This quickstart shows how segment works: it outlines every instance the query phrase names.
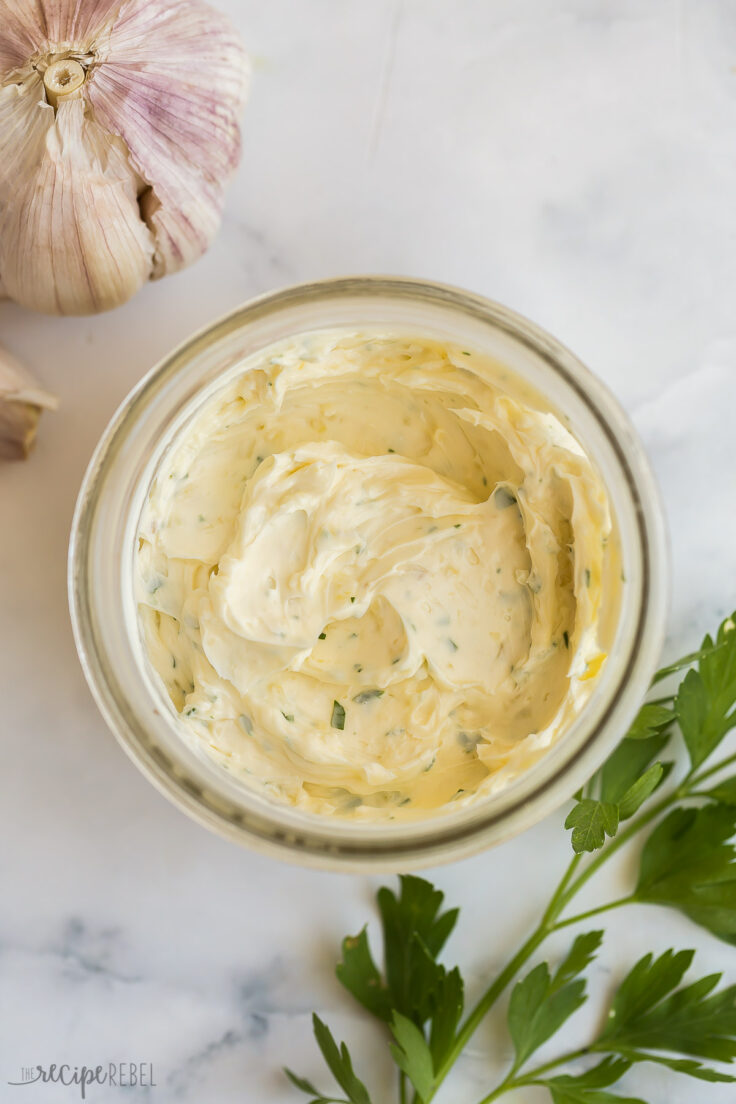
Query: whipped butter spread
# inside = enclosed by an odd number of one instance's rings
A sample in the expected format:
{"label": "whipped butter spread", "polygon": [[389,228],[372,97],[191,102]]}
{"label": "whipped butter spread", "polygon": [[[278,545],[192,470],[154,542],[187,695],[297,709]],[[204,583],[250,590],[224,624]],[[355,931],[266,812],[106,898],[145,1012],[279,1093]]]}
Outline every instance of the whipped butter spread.
{"label": "whipped butter spread", "polygon": [[205,401],[174,440],[155,474],[140,524],[135,571],[144,648],[167,693],[181,734],[250,786],[272,798],[312,812],[370,819],[426,815],[488,796],[526,769],[569,728],[588,697],[606,657],[598,638],[610,522],[606,490],[580,445],[555,415],[507,369],[477,352],[421,337],[333,331],[306,334],[245,360],[242,373]]}

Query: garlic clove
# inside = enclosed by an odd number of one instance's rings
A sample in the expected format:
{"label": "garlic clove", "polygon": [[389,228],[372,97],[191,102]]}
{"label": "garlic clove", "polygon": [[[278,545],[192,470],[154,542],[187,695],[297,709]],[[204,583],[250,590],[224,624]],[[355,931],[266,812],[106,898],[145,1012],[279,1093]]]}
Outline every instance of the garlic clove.
{"label": "garlic clove", "polygon": [[23,460],[29,455],[34,443],[41,411],[37,405],[17,402],[6,402],[0,393],[0,460]]}
{"label": "garlic clove", "polygon": [[167,0],[132,0],[122,8],[110,29],[105,61],[90,74],[85,91],[99,123],[126,142],[134,168],[151,189],[141,196],[141,211],[155,237],[154,277],[163,276],[189,264],[205,251],[220,224],[225,184],[239,161],[240,138],[237,120],[246,98],[249,80],[248,60],[237,34],[221,14],[201,3],[181,0],[174,6]]}
{"label": "garlic clove", "polygon": [[44,390],[32,376],[29,371],[5,350],[0,347],[0,459],[21,459],[27,456],[34,442],[38,423],[43,408],[56,409],[58,402],[55,396]]}
{"label": "garlic clove", "polygon": [[123,141],[106,133],[94,119],[87,117],[84,99],[62,100],[56,110],[39,101],[38,74],[19,84],[0,88],[0,132],[7,136],[2,155],[13,164],[13,171],[2,174],[8,189],[22,181],[23,192],[10,204],[0,191],[0,279],[8,296],[24,305],[51,313],[84,314],[112,308],[130,298],[149,277],[153,253],[153,237],[141,218],[137,197],[142,184],[130,164]]}

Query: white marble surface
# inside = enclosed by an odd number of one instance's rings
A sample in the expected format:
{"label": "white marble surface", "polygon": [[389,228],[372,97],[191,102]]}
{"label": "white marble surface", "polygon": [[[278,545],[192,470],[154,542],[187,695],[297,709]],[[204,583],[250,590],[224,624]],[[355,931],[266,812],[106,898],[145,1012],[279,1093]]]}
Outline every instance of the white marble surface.
{"label": "white marble surface", "polygon": [[[282,284],[335,274],[385,271],[453,281],[506,302],[554,331],[606,380],[635,418],[660,476],[673,539],[674,583],[667,651],[672,656],[736,604],[736,493],[732,443],[736,390],[736,8],[731,0],[286,0],[224,0],[256,58],[255,82],[245,122],[243,164],[230,192],[223,232],[206,258],[184,274],[150,287],[110,316],[80,320],[46,319],[0,304],[0,340],[37,367],[63,400],[59,415],[45,418],[37,451],[29,463],[0,469],[0,616],[3,632],[0,690],[3,769],[0,942],[0,1100],[76,1100],[74,1090],[7,1087],[23,1064],[152,1061],[158,1088],[130,1099],[260,1104],[298,1101],[277,1071],[284,1061],[315,1078],[321,1069],[308,1028],[313,1007],[350,1038],[359,1066],[371,1068],[377,1104],[390,1100],[384,1045],[341,992],[331,973],[340,937],[364,923],[377,879],[319,874],[256,857],[206,833],[165,802],[131,766],[98,716],[76,661],[66,606],[65,553],[75,494],[94,443],[114,408],[145,369],[195,327],[253,295]],[[508,846],[433,874],[464,914],[451,948],[476,990],[532,921],[569,846],[557,815]],[[651,948],[696,945],[702,970],[723,968],[736,981],[736,954],[672,913],[642,908],[613,916],[611,936],[594,972],[598,990],[634,956]],[[473,1103],[494,1080],[509,1049],[497,1021],[483,1027],[442,1101]],[[735,1089],[705,1086],[648,1070],[631,1074],[625,1087],[657,1104],[727,1104]],[[575,1018],[568,1037],[582,1038],[591,1027],[592,1011]],[[123,1090],[96,1091],[92,1101],[118,1101]],[[519,1104],[545,1099],[531,1092],[517,1096]],[[604,883],[613,892],[623,870]]]}

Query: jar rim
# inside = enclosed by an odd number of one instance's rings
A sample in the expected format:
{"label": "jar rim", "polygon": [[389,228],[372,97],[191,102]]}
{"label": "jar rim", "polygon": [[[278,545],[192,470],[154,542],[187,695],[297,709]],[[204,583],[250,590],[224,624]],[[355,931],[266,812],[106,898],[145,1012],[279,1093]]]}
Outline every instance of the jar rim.
{"label": "jar rim", "polygon": [[[104,431],[83,479],[72,523],[68,568],[69,601],[75,641],[87,682],[106,721],[128,755],[161,792],[199,822],[229,838],[283,858],[332,869],[408,869],[462,857],[516,834],[556,808],[586,780],[625,732],[648,687],[662,644],[668,592],[668,552],[663,512],[648,460],[629,420],[608,390],[568,349],[536,324],[490,299],[450,286],[406,277],[351,276],[291,286],[253,299],[191,336],[155,366],[128,395]],[[150,459],[141,454],[140,426],[157,408],[159,434],[175,417],[165,390],[178,385],[178,411],[238,361],[232,358],[233,344],[254,331],[286,326],[283,337],[310,330],[309,317],[329,308],[347,324],[359,301],[392,307],[442,312],[524,347],[586,412],[613,461],[638,547],[629,550],[642,568],[631,608],[627,655],[617,657],[619,671],[602,696],[597,690],[571,727],[539,761],[505,788],[457,814],[442,812],[420,820],[379,825],[301,813],[238,789],[222,767],[212,764],[220,778],[181,749],[181,757],[166,740],[156,697],[131,700],[131,686],[122,687],[114,662],[131,643],[131,625],[115,602],[115,570],[124,571],[126,539],[134,540],[133,514],[142,494],[140,481]],[[113,602],[112,621],[119,615],[120,625],[105,625],[101,605]],[[286,319],[296,312],[306,312],[302,325],[289,330]],[[254,335],[257,349],[272,343]],[[192,380],[202,357],[208,365]]]}

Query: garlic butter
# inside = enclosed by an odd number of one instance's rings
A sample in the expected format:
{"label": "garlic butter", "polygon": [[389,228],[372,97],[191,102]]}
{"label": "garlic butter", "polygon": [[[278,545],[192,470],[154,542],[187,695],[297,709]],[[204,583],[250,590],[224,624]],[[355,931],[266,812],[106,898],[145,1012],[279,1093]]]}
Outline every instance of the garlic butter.
{"label": "garlic butter", "polygon": [[163,684],[181,734],[248,785],[272,798],[312,812],[372,820],[423,815],[481,799],[529,768],[567,730],[586,703],[605,660],[602,599],[614,542],[606,490],[584,451],[556,414],[504,367],[478,352],[411,335],[336,331],[307,334],[270,348],[244,362],[242,373],[205,401],[174,440],[156,472],[141,518],[135,569],[142,638],[151,664]]}

